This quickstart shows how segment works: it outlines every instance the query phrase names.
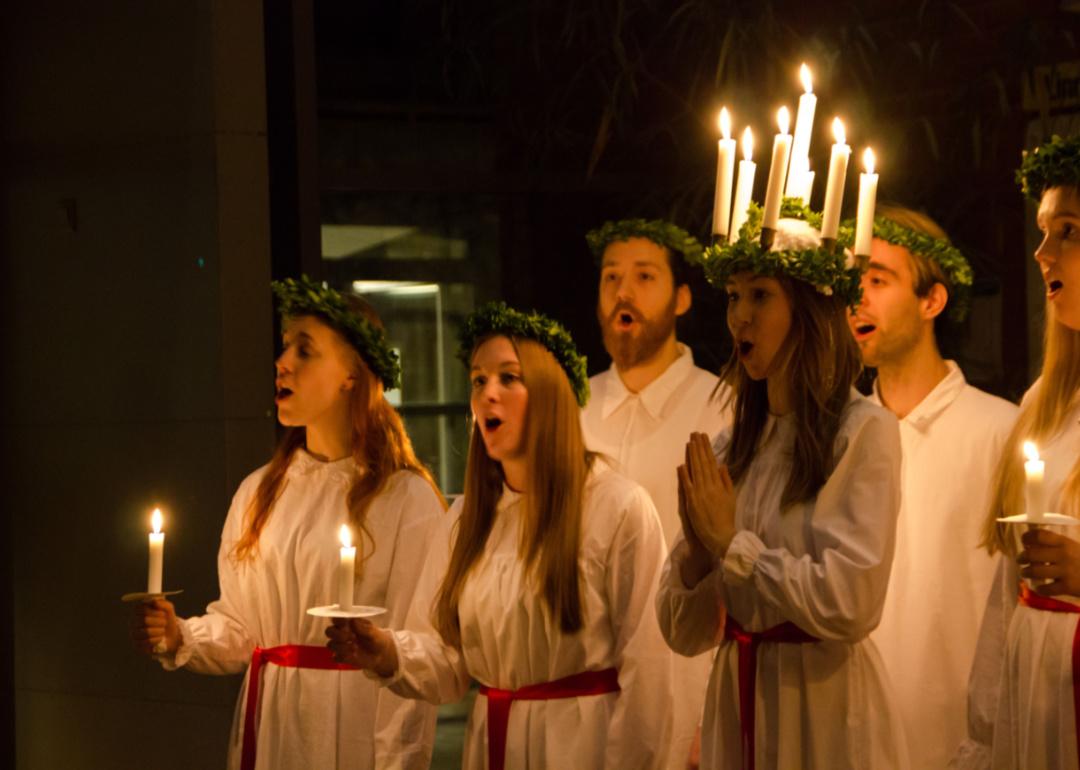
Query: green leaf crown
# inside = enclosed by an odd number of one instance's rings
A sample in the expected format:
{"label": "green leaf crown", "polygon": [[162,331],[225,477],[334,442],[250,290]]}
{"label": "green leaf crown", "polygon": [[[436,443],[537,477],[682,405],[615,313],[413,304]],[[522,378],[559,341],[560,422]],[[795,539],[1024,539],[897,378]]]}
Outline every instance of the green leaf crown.
{"label": "green leaf crown", "polygon": [[693,265],[701,265],[703,256],[703,247],[697,239],[678,226],[664,220],[627,219],[618,221],[608,222],[599,227],[588,232],[586,238],[589,248],[597,261],[601,260],[604,251],[610,243],[635,238],[643,238],[680,254],[687,263]]}
{"label": "green leaf crown", "polygon": [[279,315],[283,318],[311,315],[318,317],[344,336],[388,391],[400,386],[400,364],[397,353],[389,347],[382,329],[355,313],[349,305],[344,295],[303,275],[300,279],[288,278],[282,281],[274,281],[271,285],[278,302]]}
{"label": "green leaf crown", "polygon": [[471,365],[471,357],[477,345],[486,338],[499,335],[527,338],[539,343],[551,352],[566,374],[579,405],[584,407],[590,397],[585,357],[579,354],[570,334],[562,325],[546,316],[535,311],[526,313],[509,307],[503,302],[499,301],[486,304],[467,317],[462,327],[459,339],[458,357],[467,368]]}
{"label": "green leaf crown", "polygon": [[958,322],[963,321],[969,309],[971,289],[974,276],[971,266],[961,252],[947,240],[940,239],[923,232],[909,228],[887,218],[879,216],[875,217],[873,236],[891,244],[905,248],[910,252],[935,262],[941,269],[949,283],[946,287],[950,293],[947,312],[952,320]]}
{"label": "green leaf crown", "polygon": [[[749,271],[757,275],[772,276],[782,275],[813,285],[821,294],[837,296],[853,308],[861,298],[861,270],[849,260],[849,255],[841,248],[831,250],[820,246],[821,214],[812,211],[797,198],[783,198],[780,215],[783,220],[796,220],[805,223],[807,240],[816,244],[809,248],[781,248],[763,249],[760,244],[763,209],[757,204],[751,201],[746,222],[740,228],[738,237],[734,243],[720,242],[705,249],[705,274],[712,286],[722,288],[730,276],[736,272]],[[841,246],[853,242],[853,233],[847,225],[840,227],[836,243]],[[786,225],[781,220],[781,232],[776,235],[779,242]]]}
{"label": "green leaf crown", "polygon": [[1051,140],[1037,147],[1033,150],[1024,152],[1021,165],[1016,174],[1016,180],[1025,196],[1038,203],[1046,190],[1058,186],[1067,186],[1080,189],[1080,136],[1062,137],[1054,135]]}

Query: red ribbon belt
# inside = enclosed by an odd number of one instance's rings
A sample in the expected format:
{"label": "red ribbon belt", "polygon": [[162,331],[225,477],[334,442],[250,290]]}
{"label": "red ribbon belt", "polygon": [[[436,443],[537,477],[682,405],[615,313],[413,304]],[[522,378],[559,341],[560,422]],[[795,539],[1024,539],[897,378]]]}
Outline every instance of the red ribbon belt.
{"label": "red ribbon belt", "polygon": [[611,668],[599,671],[587,671],[550,682],[528,685],[515,690],[500,689],[481,684],[478,691],[488,698],[487,709],[488,770],[503,770],[505,763],[505,751],[510,708],[513,702],[519,700],[547,700],[596,695],[620,691],[617,668]]}
{"label": "red ribbon belt", "polygon": [[755,718],[757,655],[757,647],[762,643],[790,643],[795,644],[812,643],[820,641],[791,622],[785,622],[761,632],[748,632],[729,614],[725,622],[724,639],[736,642],[738,655],[738,679],[740,726],[744,770],[753,770],[755,765]]}
{"label": "red ribbon belt", "polygon": [[[1037,594],[1031,590],[1025,581],[1021,581],[1020,588],[1019,602],[1031,608],[1045,611],[1080,614],[1080,606]],[[1078,747],[1080,753],[1080,619],[1078,619],[1077,627],[1074,633],[1072,649],[1072,669],[1075,731]]]}
{"label": "red ribbon belt", "polygon": [[335,663],[332,651],[325,646],[284,645],[271,648],[254,648],[250,665],[244,724],[241,763],[241,770],[254,770],[255,766],[257,738],[256,718],[259,707],[259,692],[261,677],[261,669],[264,663],[272,663],[278,666],[285,667],[332,670],[357,670],[352,665]]}

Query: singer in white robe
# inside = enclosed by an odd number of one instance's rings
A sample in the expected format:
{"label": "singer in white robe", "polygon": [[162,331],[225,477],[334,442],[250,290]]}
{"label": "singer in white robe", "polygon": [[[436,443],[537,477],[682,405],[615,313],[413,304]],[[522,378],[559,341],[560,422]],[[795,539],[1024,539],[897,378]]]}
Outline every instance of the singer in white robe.
{"label": "singer in white robe", "polygon": [[[245,514],[266,468],[250,474],[237,491],[225,522],[218,560],[220,598],[208,605],[206,615],[179,620],[182,642],[175,656],[158,656],[164,667],[210,674],[232,674],[246,672],[254,647],[268,648],[287,644],[324,646],[325,619],[307,615],[307,608],[336,602],[340,526],[347,521],[346,495],[357,473],[352,457],[323,463],[301,448],[296,450],[287,471],[287,482],[260,536],[257,559],[237,564],[230,553],[242,533]],[[280,667],[269,663],[262,665],[256,767],[263,770],[403,768],[421,770],[428,767],[434,741],[435,707],[399,697],[370,681],[362,672]],[[388,613],[374,620],[382,625],[404,626],[423,565],[442,531],[443,505],[429,484],[413,472],[400,471],[389,478],[383,491],[372,501],[366,517],[366,534],[355,533],[358,559],[363,559],[363,571],[355,586],[354,603],[388,608]],[[228,768],[240,768],[248,677],[244,679],[230,736]]]}
{"label": "singer in white robe", "polygon": [[[893,556],[896,518],[900,500],[900,444],[895,416],[853,391],[835,442],[836,465],[814,500],[781,509],[781,496],[791,468],[791,451],[795,434],[794,415],[769,416],[753,461],[736,491],[735,535],[725,555],[692,590],[683,583],[682,566],[690,551],[684,539],[676,545],[664,570],[656,606],[663,632],[672,649],[691,656],[718,647],[707,693],[702,728],[702,769],[737,770],[742,767],[737,644],[724,639],[725,611],[747,631],[758,632],[789,622],[821,641],[809,643],[761,643],[757,649],[754,747],[756,770],[907,767],[905,740],[880,656],[868,636],[880,619]],[[723,458],[731,433],[724,431],[713,447],[717,458]]]}

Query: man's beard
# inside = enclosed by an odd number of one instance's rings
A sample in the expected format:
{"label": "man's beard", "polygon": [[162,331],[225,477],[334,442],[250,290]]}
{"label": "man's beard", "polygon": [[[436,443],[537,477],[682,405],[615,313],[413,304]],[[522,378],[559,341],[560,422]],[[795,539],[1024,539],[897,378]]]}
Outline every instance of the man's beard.
{"label": "man's beard", "polygon": [[[632,304],[619,301],[608,316],[602,316],[598,306],[597,315],[601,326],[605,348],[619,370],[626,370],[642,364],[655,356],[674,332],[677,318],[675,311],[677,296],[673,293],[671,300],[656,319],[648,319]],[[629,313],[640,326],[640,330],[637,335],[617,331],[614,326],[614,320],[622,313]]]}

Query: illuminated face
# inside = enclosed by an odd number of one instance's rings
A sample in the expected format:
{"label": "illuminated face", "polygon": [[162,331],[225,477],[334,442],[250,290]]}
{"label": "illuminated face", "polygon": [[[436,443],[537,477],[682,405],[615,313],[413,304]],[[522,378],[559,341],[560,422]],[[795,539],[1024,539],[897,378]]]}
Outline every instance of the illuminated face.
{"label": "illuminated face", "polygon": [[336,331],[314,316],[300,316],[286,320],[283,333],[283,350],[276,362],[276,402],[279,422],[287,426],[315,426],[327,420],[345,419],[348,413],[348,394],[355,382],[349,365],[356,353]]}
{"label": "illuminated face", "polygon": [[862,278],[863,295],[859,306],[849,317],[849,325],[860,350],[864,366],[875,367],[901,360],[916,346],[922,336],[924,318],[921,311],[921,304],[914,287],[915,279],[908,250],[875,237],[872,242],[870,263]]}
{"label": "illuminated face", "polygon": [[733,275],[726,282],[727,304],[727,321],[739,359],[752,380],[761,380],[776,373],[777,356],[791,328],[792,314],[790,299],[777,279],[754,275],[747,270]]}
{"label": "illuminated face", "polygon": [[615,241],[607,246],[602,257],[597,316],[601,327],[606,350],[620,369],[628,369],[652,359],[668,341],[674,339],[676,318],[686,312],[691,304],[689,286],[675,287],[673,274],[666,249],[646,238],[632,238],[625,241]]}
{"label": "illuminated face", "polygon": [[520,360],[510,340],[504,336],[497,336],[484,341],[475,351],[470,372],[471,388],[471,407],[474,419],[479,428],[489,457],[498,462],[521,459],[525,455],[524,439],[528,400],[528,391],[523,381]]}
{"label": "illuminated face", "polygon": [[1046,288],[1048,301],[1054,308],[1057,319],[1068,328],[1080,331],[1080,192],[1070,187],[1055,187],[1044,192],[1040,203],[1037,220],[1043,239],[1034,255],[1039,266]]}

